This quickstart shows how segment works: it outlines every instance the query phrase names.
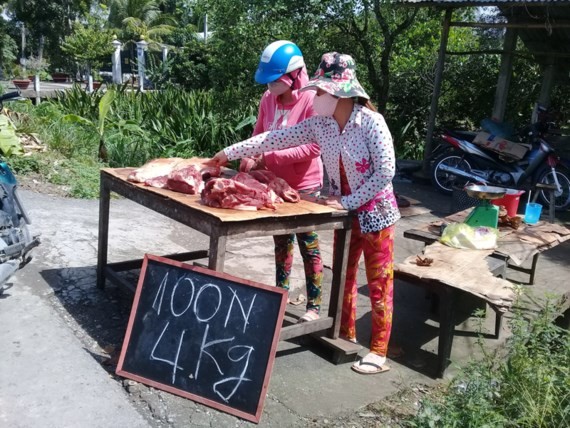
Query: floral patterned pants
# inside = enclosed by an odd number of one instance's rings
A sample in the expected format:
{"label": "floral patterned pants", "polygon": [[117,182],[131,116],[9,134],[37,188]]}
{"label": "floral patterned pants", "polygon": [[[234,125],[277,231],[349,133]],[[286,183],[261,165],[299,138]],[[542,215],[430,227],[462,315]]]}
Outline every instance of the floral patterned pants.
{"label": "floral patterned pants", "polygon": [[297,238],[301,255],[303,259],[306,280],[307,300],[307,310],[311,309],[319,311],[321,302],[321,288],[323,276],[323,265],[320,252],[318,236],[316,232],[308,232],[296,234],[274,236],[275,248],[276,276],[276,285],[288,290],[293,260],[295,238]]}
{"label": "floral patterned pants", "polygon": [[350,242],[340,330],[341,335],[350,340],[356,339],[357,278],[358,266],[359,259],[363,253],[372,311],[372,328],[370,352],[386,357],[392,324],[393,304],[393,267],[394,261],[393,250],[395,225],[393,225],[377,232],[362,234],[359,226],[358,219],[354,219]]}

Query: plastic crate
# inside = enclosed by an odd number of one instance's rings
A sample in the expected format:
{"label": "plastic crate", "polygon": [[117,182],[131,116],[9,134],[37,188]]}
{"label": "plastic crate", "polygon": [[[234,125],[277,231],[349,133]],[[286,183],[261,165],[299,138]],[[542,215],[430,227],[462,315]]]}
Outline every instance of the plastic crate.
{"label": "plastic crate", "polygon": [[454,188],[452,194],[451,208],[450,211],[452,213],[458,212],[479,205],[481,201],[479,199],[470,197],[462,188]]}

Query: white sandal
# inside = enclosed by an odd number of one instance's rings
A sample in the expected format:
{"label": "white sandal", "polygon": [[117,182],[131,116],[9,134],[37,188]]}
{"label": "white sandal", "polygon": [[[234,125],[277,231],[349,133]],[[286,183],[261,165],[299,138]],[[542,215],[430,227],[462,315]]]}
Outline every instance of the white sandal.
{"label": "white sandal", "polygon": [[354,364],[351,368],[358,373],[366,375],[383,373],[390,370],[390,367],[386,365],[386,357],[381,356],[373,353],[369,353],[359,361]]}
{"label": "white sandal", "polygon": [[309,309],[305,314],[298,319],[298,323],[308,322],[318,320],[320,317],[319,313],[315,310]]}

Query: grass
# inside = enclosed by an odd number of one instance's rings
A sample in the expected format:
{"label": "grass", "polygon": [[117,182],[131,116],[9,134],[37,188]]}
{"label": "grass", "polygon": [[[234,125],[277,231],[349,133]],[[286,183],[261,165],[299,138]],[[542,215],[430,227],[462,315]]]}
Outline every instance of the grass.
{"label": "grass", "polygon": [[548,300],[538,316],[529,319],[524,316],[522,310],[517,310],[511,323],[512,334],[502,354],[487,354],[480,343],[484,356],[481,360],[471,362],[450,384],[444,394],[437,398],[424,401],[418,414],[410,420],[408,426],[421,428],[442,427],[472,428],[480,427],[562,428],[570,426],[570,331],[558,327],[552,322],[557,313],[556,305]]}
{"label": "grass", "polygon": [[241,99],[240,94],[232,91],[197,91],[187,92],[174,88],[168,88],[162,91],[142,93],[130,91],[120,86],[105,122],[104,139],[108,154],[108,161],[104,163],[98,160],[99,135],[92,127],[64,120],[65,115],[74,114],[96,123],[98,119],[101,92],[88,94],[80,88],[73,88],[56,99],[33,106],[30,102],[12,103],[10,116],[20,133],[36,133],[48,148],[48,152],[22,158],[10,157],[9,162],[17,174],[36,173],[51,183],[67,186],[70,197],[97,198],[99,190],[99,169],[106,166],[115,167],[139,166],[151,159],[161,157],[210,157],[220,149],[250,136],[252,131],[251,117],[255,114],[255,100]]}
{"label": "grass", "polygon": [[63,113],[49,103],[43,103],[36,107],[27,102],[10,105],[15,111],[10,115],[20,133],[35,133],[48,148],[47,152],[37,153],[30,156],[21,157],[13,156],[7,160],[16,174],[38,174],[50,183],[66,186],[71,197],[90,198],[97,198],[99,191],[98,177],[100,167],[105,166],[97,161],[97,136],[93,133],[80,128],[70,126],[62,121]]}

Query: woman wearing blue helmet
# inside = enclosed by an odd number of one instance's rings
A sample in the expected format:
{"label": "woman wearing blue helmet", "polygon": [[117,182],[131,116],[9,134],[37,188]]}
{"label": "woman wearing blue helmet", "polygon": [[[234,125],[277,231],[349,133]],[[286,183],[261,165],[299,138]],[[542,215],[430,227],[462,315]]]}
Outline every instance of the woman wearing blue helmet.
{"label": "woman wearing blue helmet", "polygon": [[[280,40],[272,43],[266,47],[261,56],[255,79],[257,83],[266,84],[268,88],[261,98],[257,120],[253,135],[284,128],[294,125],[316,114],[312,107],[315,91],[298,92],[300,88],[307,84],[308,78],[302,54],[298,46],[289,41]],[[295,240],[297,240],[304,264],[307,294],[307,311],[299,321],[310,321],[319,318],[323,265],[320,253],[318,235],[314,232],[275,236],[276,285],[289,290]],[[318,194],[323,184],[323,167],[320,155],[320,147],[315,143],[283,150],[267,152],[255,159],[243,159],[239,169],[246,172],[252,169],[268,169],[287,182],[292,187],[301,193]]]}

